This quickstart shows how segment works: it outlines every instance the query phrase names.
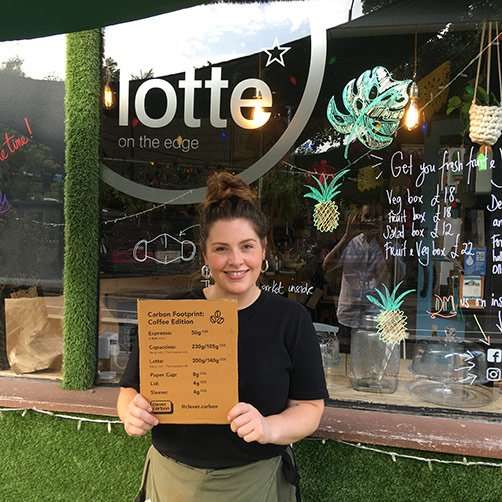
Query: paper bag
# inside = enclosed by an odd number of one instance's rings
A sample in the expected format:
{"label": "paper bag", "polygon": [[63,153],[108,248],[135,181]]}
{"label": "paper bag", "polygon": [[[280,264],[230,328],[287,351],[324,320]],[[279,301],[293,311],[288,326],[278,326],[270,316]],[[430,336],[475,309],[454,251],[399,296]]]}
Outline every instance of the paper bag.
{"label": "paper bag", "polygon": [[16,374],[27,373],[48,369],[58,370],[61,368],[63,347],[62,326],[62,319],[49,319],[44,297],[28,298],[5,299],[6,340],[7,356],[11,368]]}

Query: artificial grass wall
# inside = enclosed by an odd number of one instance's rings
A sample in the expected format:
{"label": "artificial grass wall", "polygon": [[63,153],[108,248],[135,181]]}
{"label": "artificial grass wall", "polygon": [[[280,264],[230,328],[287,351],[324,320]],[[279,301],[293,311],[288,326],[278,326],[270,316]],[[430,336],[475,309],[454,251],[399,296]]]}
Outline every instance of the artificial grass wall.
{"label": "artificial grass wall", "polygon": [[64,206],[65,224],[64,295],[64,326],[63,387],[70,389],[86,389],[93,385],[96,372],[96,347],[99,241],[99,157],[102,36],[99,29],[67,35],[65,97],[65,136],[66,150]]}
{"label": "artificial grass wall", "polygon": [[[21,501],[26,502],[131,502],[139,485],[144,457],[149,444],[149,438],[128,438],[120,425],[114,425],[110,434],[105,424],[83,424],[78,432],[76,422],[30,412],[23,418],[19,412],[0,413],[0,501],[5,502]],[[489,467],[469,467],[458,465],[434,465],[432,472],[425,463],[407,459],[398,459],[394,463],[390,457],[329,441],[324,444],[320,441],[304,440],[295,447],[301,474],[303,502],[502,502],[502,469]],[[415,455],[445,459],[460,458],[447,455],[414,452]]]}

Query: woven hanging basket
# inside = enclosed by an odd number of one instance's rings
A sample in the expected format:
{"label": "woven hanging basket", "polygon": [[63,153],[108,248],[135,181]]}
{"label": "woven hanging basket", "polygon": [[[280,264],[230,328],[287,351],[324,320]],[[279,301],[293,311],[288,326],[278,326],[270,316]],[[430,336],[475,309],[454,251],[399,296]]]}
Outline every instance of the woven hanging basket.
{"label": "woven hanging basket", "polygon": [[496,143],[502,133],[502,107],[498,106],[484,106],[473,103],[469,110],[470,127],[469,134],[470,139],[473,143],[482,144],[486,144],[492,146]]}
{"label": "woven hanging basket", "polygon": [[[498,22],[494,25],[496,37],[492,38],[492,22],[488,23],[488,29],[486,21],[482,28],[481,38],[473,100],[469,112],[469,136],[472,142],[482,145],[488,145],[493,146],[498,140],[502,133],[502,106],[498,106],[481,105],[476,102],[477,92],[481,67],[481,60],[485,51],[487,52],[487,60],[486,67],[487,71],[486,80],[486,91],[488,98],[490,95],[490,84],[491,52],[492,46],[497,40],[499,36],[498,29]],[[500,45],[496,44],[497,52],[496,56],[500,90],[500,104],[502,105],[502,77],[500,55]],[[487,32],[487,40],[486,47],[484,42],[485,36],[485,32]]]}

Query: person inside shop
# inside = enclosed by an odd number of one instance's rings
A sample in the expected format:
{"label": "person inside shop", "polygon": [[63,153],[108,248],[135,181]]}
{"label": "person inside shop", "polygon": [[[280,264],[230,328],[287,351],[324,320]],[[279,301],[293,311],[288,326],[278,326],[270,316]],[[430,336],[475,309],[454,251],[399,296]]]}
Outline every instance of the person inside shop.
{"label": "person inside shop", "polygon": [[141,491],[137,499],[155,502],[291,502],[299,500],[298,477],[290,445],[317,430],[324,407],[324,399],[328,397],[319,347],[310,317],[303,305],[278,295],[261,290],[258,284],[260,274],[267,269],[266,251],[268,226],[253,191],[241,178],[220,171],[208,180],[208,191],[201,208],[201,247],[204,264],[201,271],[203,277],[211,277],[212,285],[183,296],[190,299],[233,299],[237,301],[238,315],[238,370],[239,402],[228,411],[228,425],[199,425],[159,424],[148,401],[140,393],[138,346],[134,347],[122,379],[117,408],[126,432],[131,436],[142,436],[152,429],[152,444],[146,459]]}
{"label": "person inside shop", "polygon": [[363,205],[350,213],[347,220],[346,229],[342,237],[324,258],[322,267],[326,273],[341,266],[342,274],[337,307],[337,318],[340,328],[338,333],[341,343],[345,346],[349,343],[351,330],[358,327],[361,319],[365,314],[370,306],[366,298],[367,294],[383,283],[387,284],[389,274],[381,242],[382,213],[379,205]]}

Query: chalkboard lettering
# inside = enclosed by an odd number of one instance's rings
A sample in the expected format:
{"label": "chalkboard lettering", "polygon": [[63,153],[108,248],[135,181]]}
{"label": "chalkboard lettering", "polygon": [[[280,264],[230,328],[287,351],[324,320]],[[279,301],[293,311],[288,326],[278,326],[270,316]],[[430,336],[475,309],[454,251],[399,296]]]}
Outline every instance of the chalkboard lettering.
{"label": "chalkboard lettering", "polygon": [[391,158],[391,172],[392,176],[397,178],[402,174],[411,176],[413,172],[413,161],[412,156],[410,153],[408,164],[402,162],[404,159],[404,154],[400,151],[396,151]]}
{"label": "chalkboard lettering", "polygon": [[406,213],[401,214],[390,211],[388,214],[388,219],[389,223],[406,223]]}
{"label": "chalkboard lettering", "polygon": [[386,194],[389,204],[397,207],[397,209],[394,213],[398,214],[402,212],[402,197],[399,195],[394,195],[392,188],[391,190],[386,189]]}
{"label": "chalkboard lettering", "polygon": [[491,194],[491,200],[489,205],[487,205],[487,210],[491,212],[493,212],[497,210],[502,209],[502,201],[498,199],[498,198],[495,194]]}
{"label": "chalkboard lettering", "polygon": [[383,235],[384,239],[404,239],[405,236],[404,231],[404,225],[401,225],[397,227],[393,227],[392,225],[386,225],[386,229]]}

